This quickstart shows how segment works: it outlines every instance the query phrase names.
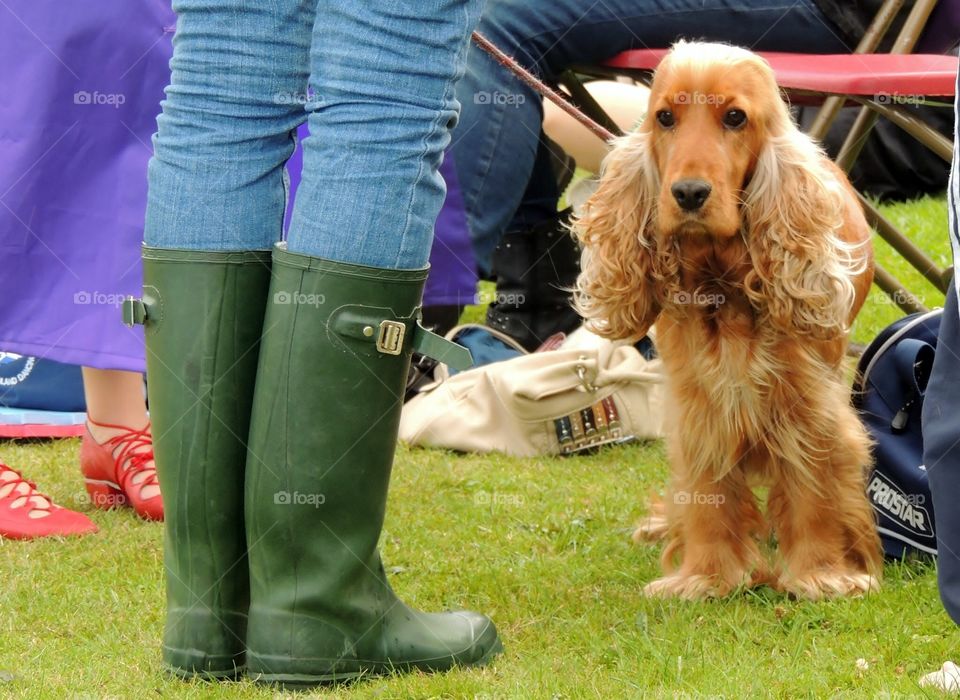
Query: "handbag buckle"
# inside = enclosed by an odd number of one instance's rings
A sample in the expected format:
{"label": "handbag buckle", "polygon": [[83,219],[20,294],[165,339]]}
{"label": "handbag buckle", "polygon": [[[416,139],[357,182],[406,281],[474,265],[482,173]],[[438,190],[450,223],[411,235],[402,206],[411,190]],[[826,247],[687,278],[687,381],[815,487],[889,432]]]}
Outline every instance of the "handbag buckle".
{"label": "handbag buckle", "polygon": [[383,354],[394,355],[398,355],[402,354],[404,336],[406,331],[406,325],[400,322],[389,320],[382,320],[379,326],[379,332],[376,343],[377,350]]}
{"label": "handbag buckle", "polygon": [[[587,377],[587,370],[586,366],[582,364],[578,364],[576,367],[576,372],[581,384],[586,391],[590,393],[596,392],[596,388]],[[579,362],[583,362],[587,360],[587,356],[579,356]]]}

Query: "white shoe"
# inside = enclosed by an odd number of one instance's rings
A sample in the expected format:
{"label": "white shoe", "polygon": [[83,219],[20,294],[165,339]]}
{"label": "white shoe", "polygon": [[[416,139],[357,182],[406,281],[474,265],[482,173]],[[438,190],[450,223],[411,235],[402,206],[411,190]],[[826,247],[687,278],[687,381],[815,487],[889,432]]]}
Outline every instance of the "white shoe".
{"label": "white shoe", "polygon": [[941,670],[924,675],[919,682],[920,687],[932,687],[948,693],[960,693],[960,667],[951,661],[948,661],[943,664]]}

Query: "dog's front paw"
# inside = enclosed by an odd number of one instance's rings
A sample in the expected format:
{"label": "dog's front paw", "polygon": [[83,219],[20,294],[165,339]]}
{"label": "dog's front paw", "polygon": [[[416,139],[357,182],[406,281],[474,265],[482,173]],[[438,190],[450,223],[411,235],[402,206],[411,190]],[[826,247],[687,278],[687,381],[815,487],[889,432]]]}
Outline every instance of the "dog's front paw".
{"label": "dog's front paw", "polygon": [[643,588],[643,593],[646,597],[657,598],[679,598],[687,600],[699,600],[724,596],[728,594],[738,585],[725,581],[718,576],[673,574],[650,582]]}
{"label": "dog's front paw", "polygon": [[863,595],[870,592],[879,590],[880,584],[878,578],[869,574],[861,572],[835,571],[826,570],[812,573],[797,577],[782,576],[779,581],[778,588],[798,598],[813,600],[834,597]]}

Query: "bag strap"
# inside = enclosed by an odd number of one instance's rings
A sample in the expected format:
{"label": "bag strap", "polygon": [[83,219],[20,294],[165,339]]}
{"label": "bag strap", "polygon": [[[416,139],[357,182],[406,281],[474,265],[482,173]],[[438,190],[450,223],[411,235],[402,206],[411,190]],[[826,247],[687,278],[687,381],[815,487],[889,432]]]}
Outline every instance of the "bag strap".
{"label": "bag strap", "polygon": [[472,323],[464,323],[454,327],[447,332],[444,337],[449,341],[456,343],[456,338],[458,334],[465,330],[474,329],[480,329],[504,343],[506,345],[524,355],[531,354],[526,349],[510,336],[496,329],[484,324]]}
{"label": "bag strap", "polygon": [[930,376],[936,349],[929,343],[915,339],[909,338],[900,341],[894,349],[894,363],[905,398],[904,403],[897,412],[891,422],[891,428],[895,435],[906,431],[912,407],[918,401],[922,401]]}

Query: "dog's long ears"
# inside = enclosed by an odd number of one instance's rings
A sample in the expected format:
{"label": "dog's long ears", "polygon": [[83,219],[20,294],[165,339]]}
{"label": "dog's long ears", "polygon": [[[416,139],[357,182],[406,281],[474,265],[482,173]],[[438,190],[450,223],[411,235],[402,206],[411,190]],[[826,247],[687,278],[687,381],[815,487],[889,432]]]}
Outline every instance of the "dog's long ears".
{"label": "dog's long ears", "polygon": [[582,269],[575,294],[577,308],[595,332],[609,338],[635,338],[646,334],[659,312],[654,292],[652,270],[656,246],[652,227],[655,217],[658,192],[657,171],[652,162],[648,146],[649,134],[638,131],[617,140],[603,162],[599,188],[586,204],[583,213],[573,219],[572,228],[583,245]]}
{"label": "dog's long ears", "polygon": [[829,168],[821,150],[791,124],[781,134],[772,136],[767,140],[745,194],[745,235],[753,260],[753,269],[744,285],[755,305],[766,310],[772,322],[788,332],[809,334],[826,339],[845,334],[856,294],[852,278],[863,272],[868,262],[859,246],[844,242],[839,234],[844,222],[843,185]]}

